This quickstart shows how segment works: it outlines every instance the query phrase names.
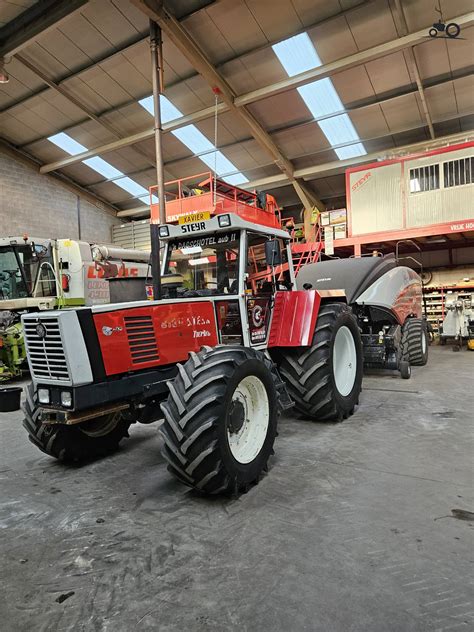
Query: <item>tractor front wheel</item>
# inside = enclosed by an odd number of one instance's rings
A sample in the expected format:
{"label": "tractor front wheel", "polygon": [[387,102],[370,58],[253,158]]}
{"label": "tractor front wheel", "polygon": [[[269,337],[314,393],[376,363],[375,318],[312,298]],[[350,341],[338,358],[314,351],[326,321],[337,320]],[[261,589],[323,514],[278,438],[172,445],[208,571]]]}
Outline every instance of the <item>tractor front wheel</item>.
{"label": "tractor front wheel", "polygon": [[113,452],[118,448],[121,439],[128,437],[129,421],[124,420],[120,412],[101,416],[76,425],[52,424],[43,424],[41,420],[41,410],[35,401],[33,384],[30,384],[26,391],[26,400],[23,406],[24,416],[23,425],[31,442],[43,452],[59,460],[67,462],[83,462],[104,456]]}
{"label": "tractor front wheel", "polygon": [[267,461],[272,453],[277,430],[279,403],[272,362],[262,352],[249,348],[230,346],[218,346],[214,348],[205,348],[198,353],[191,353],[190,358],[184,365],[178,365],[179,371],[175,379],[169,383],[170,394],[166,402],[161,405],[165,420],[160,430],[164,443],[162,452],[171,473],[188,486],[209,494],[246,492],[251,485],[256,483],[267,468]]}
{"label": "tractor front wheel", "polygon": [[360,332],[356,319],[347,305],[340,303],[333,303],[322,306],[319,312],[312,344],[310,347],[282,350],[279,365],[280,374],[285,381],[290,395],[295,402],[296,409],[305,416],[318,421],[341,421],[353,413],[360,396],[363,372],[363,356]]}

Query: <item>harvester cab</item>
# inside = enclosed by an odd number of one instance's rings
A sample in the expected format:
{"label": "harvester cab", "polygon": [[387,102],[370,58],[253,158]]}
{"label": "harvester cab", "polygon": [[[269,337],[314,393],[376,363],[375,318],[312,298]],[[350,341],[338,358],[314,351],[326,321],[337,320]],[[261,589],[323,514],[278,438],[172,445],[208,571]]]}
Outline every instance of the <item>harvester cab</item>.
{"label": "harvester cab", "polygon": [[55,305],[56,294],[54,273],[52,273],[53,254],[50,241],[42,239],[32,240],[25,236],[21,238],[12,238],[0,239],[0,382],[20,376],[25,366],[26,355],[20,319],[21,312],[33,309],[52,309]]}
{"label": "harvester cab", "polygon": [[53,250],[51,246],[51,240],[43,239],[31,239],[25,235],[23,238],[0,238],[0,309],[11,309],[28,308],[33,306],[43,309],[53,308],[56,290],[51,288],[55,281],[53,269]]}

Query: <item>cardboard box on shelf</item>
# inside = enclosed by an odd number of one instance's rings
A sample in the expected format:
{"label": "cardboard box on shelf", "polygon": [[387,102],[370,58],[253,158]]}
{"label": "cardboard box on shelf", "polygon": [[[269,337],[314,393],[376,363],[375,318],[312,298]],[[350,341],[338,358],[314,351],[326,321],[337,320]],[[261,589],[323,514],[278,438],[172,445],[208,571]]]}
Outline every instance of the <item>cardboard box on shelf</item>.
{"label": "cardboard box on shelf", "polygon": [[346,224],[347,218],[347,212],[345,208],[343,209],[332,210],[328,213],[330,213],[330,223],[331,225],[342,224]]}
{"label": "cardboard box on shelf", "polygon": [[330,216],[329,211],[325,211],[320,214],[320,224],[323,226],[328,226],[330,223]]}

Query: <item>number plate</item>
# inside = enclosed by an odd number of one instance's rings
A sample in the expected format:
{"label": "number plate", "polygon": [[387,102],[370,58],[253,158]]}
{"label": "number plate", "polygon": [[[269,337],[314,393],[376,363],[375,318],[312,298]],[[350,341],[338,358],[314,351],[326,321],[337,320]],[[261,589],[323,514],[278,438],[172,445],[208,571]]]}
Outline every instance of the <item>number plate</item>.
{"label": "number plate", "polygon": [[179,225],[198,222],[208,220],[210,219],[210,212],[195,212],[197,213],[192,213],[179,217],[178,220]]}

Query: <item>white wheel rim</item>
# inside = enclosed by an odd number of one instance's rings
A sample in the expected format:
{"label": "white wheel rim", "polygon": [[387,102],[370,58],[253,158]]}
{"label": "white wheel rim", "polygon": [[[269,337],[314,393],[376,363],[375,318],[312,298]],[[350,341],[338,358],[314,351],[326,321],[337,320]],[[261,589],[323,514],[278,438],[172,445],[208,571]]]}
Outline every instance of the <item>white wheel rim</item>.
{"label": "white wheel rim", "polygon": [[262,381],[257,377],[252,375],[244,378],[237,386],[232,397],[232,401],[242,404],[244,411],[244,421],[239,431],[233,432],[227,425],[227,434],[228,442],[232,455],[239,463],[246,464],[254,460],[262,448],[266,439],[270,415],[269,401],[266,389]]}
{"label": "white wheel rim", "polygon": [[356,348],[353,336],[350,330],[347,326],[343,326],[337,331],[334,343],[333,354],[333,372],[336,387],[341,396],[345,396],[349,395],[354,386],[357,370],[357,357]]}
{"label": "white wheel rim", "polygon": [[426,341],[427,336],[424,330],[422,328],[422,350],[423,356],[426,352],[427,346],[427,339]]}

